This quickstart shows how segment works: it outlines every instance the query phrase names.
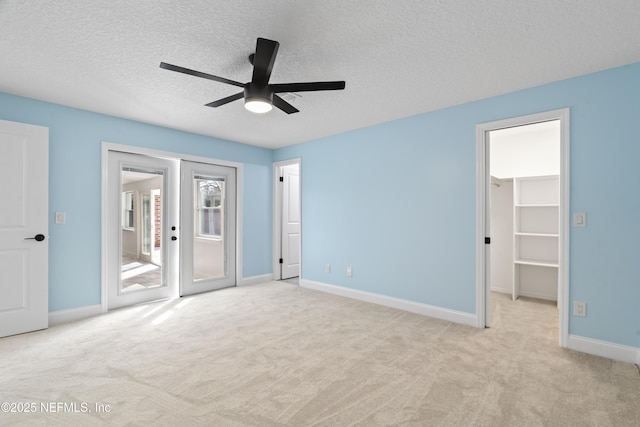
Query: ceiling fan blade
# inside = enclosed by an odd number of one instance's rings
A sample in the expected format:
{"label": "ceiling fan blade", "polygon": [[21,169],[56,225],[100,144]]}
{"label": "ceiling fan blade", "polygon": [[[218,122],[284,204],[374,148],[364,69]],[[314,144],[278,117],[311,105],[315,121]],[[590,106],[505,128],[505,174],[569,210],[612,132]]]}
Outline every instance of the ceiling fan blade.
{"label": "ceiling fan blade", "polygon": [[162,62],[160,64],[160,68],[182,73],[211,80],[232,85],[244,88],[245,84],[235,81],[228,79],[205,73],[174,65]]}
{"label": "ceiling fan blade", "polygon": [[254,69],[253,70],[252,83],[253,83],[259,86],[267,86],[273,67],[279,46],[279,42],[261,38],[257,38],[256,51],[253,60]]}
{"label": "ceiling fan blade", "polygon": [[299,112],[300,111],[293,106],[277,95],[273,94],[273,105],[288,114]]}
{"label": "ceiling fan blade", "polygon": [[209,103],[204,106],[215,107],[213,108],[218,107],[239,99],[243,98],[244,94],[244,92],[240,92],[240,93],[235,94]]}
{"label": "ceiling fan blade", "polygon": [[327,81],[325,82],[310,82],[274,84],[269,85],[274,93],[293,92],[316,91],[339,90],[343,90],[345,87],[345,81]]}

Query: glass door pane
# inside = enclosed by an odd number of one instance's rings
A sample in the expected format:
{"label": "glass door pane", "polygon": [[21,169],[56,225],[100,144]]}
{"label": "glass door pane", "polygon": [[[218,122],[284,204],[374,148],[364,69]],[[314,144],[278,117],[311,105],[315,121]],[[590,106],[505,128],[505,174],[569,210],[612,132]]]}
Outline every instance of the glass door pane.
{"label": "glass door pane", "polygon": [[[129,292],[163,286],[162,257],[153,258],[151,241],[152,221],[151,191],[160,192],[164,185],[164,171],[161,169],[143,168],[124,165],[121,169],[121,180],[123,199],[128,202],[124,207],[125,211],[123,215],[125,222],[122,226],[121,253],[122,257],[121,266],[120,292]],[[140,212],[136,211],[138,206],[142,207]],[[162,250],[160,245],[158,252]]]}
{"label": "glass door pane", "polygon": [[225,277],[225,243],[223,226],[225,181],[225,177],[205,176],[194,176],[193,181],[195,222],[193,248],[193,280],[197,281]]}

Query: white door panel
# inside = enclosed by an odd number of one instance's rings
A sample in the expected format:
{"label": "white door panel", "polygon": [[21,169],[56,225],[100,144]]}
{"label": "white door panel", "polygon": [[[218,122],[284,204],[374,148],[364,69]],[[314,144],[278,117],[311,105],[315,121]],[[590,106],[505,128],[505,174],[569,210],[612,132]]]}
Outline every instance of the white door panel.
{"label": "white door panel", "polygon": [[47,328],[48,324],[48,128],[0,120],[0,322],[0,336],[7,336]]}
{"label": "white door panel", "polygon": [[299,276],[300,264],[300,244],[301,222],[300,189],[299,164],[282,166],[283,187],[282,226],[282,267],[281,278],[285,279]]}

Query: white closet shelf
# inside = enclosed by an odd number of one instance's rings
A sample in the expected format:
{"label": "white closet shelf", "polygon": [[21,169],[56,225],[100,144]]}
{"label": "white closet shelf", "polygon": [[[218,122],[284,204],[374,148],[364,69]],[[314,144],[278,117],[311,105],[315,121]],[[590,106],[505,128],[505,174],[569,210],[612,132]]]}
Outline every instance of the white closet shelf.
{"label": "white closet shelf", "polygon": [[514,261],[515,264],[524,265],[538,266],[543,267],[552,267],[557,268],[559,263],[555,262],[547,261],[534,260],[518,259]]}
{"label": "white closet shelf", "polygon": [[524,236],[543,237],[559,237],[559,234],[549,233],[543,233],[523,232],[515,232],[514,234],[517,236]]}
{"label": "white closet shelf", "polygon": [[552,299],[557,297],[559,225],[560,198],[559,193],[559,176],[532,176],[514,178],[513,185],[513,200],[514,204],[513,217],[513,280],[512,297],[514,301],[522,294],[530,294],[543,295],[547,298]]}

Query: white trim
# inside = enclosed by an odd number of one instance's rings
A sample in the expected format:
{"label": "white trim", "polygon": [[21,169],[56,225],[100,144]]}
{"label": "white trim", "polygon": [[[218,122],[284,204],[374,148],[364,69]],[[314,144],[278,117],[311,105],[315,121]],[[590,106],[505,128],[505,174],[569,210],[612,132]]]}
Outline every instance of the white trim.
{"label": "white trim", "polygon": [[142,147],[119,144],[103,141],[102,144],[103,152],[108,151],[116,151],[128,153],[138,154],[175,160],[183,160],[204,163],[210,164],[214,160],[216,165],[238,168],[243,166],[243,164],[238,162],[224,160],[175,152],[163,151]]}
{"label": "white trim", "polygon": [[107,237],[106,223],[108,214],[107,205],[107,179],[108,151],[115,151],[176,160],[183,160],[211,164],[236,168],[236,285],[242,281],[243,261],[242,257],[243,251],[242,245],[243,239],[243,179],[244,175],[242,163],[174,152],[169,152],[141,147],[118,144],[102,141],[101,178],[101,226],[102,230],[101,237],[101,305],[103,313],[107,311],[107,296],[106,279],[107,251],[106,247]]}
{"label": "white trim", "polygon": [[254,285],[269,282],[276,280],[273,274],[262,274],[264,275],[259,275],[243,278],[237,281],[237,287]]}
{"label": "white trim", "polygon": [[236,287],[243,279],[243,249],[242,245],[243,239],[243,192],[244,184],[243,177],[244,179],[243,163],[234,163],[236,170],[236,242],[235,246],[236,254]]}
{"label": "white trim", "polygon": [[[284,166],[297,164],[300,182],[300,204],[302,205],[302,169],[301,158],[295,158],[273,163],[273,197],[272,252],[273,256],[272,267],[274,281],[281,279],[279,259],[281,252],[281,238],[282,208],[282,188],[279,184],[279,169]],[[301,222],[299,256],[300,256],[299,273],[299,277],[302,277],[302,224]],[[302,206],[301,207],[300,206],[302,216]]]}
{"label": "white trim", "polygon": [[102,312],[107,312],[107,272],[108,258],[107,243],[108,239],[107,226],[108,212],[107,208],[108,202],[108,153],[110,144],[102,142],[101,153],[101,244],[101,299],[100,303]]}
{"label": "white trim", "polygon": [[357,300],[376,304],[418,314],[466,325],[471,326],[475,326],[476,322],[476,316],[468,313],[438,307],[416,302],[363,291],[352,289],[342,287],[304,279],[300,279],[300,286],[306,288],[341,296]]}
{"label": "white trim", "polygon": [[640,351],[638,348],[580,336],[569,334],[567,341],[567,348],[573,350],[624,362],[631,363],[638,363],[640,356]]}
{"label": "white trim", "polygon": [[49,326],[53,326],[78,320],[98,315],[103,313],[102,306],[101,304],[96,304],[77,308],[50,312],[48,316],[49,322]]}
{"label": "white trim", "polygon": [[570,186],[570,110],[567,108],[558,111],[561,125],[561,149],[560,160],[561,164],[560,175],[560,205],[559,210],[560,224],[559,237],[560,253],[559,278],[558,302],[560,319],[559,320],[559,345],[566,348],[569,334],[569,288],[570,280],[569,276],[570,266],[570,246],[571,216],[570,197],[571,193]]}
{"label": "white trim", "polygon": [[487,300],[485,282],[486,275],[485,260],[485,253],[486,191],[486,185],[489,173],[487,169],[486,136],[488,131],[524,125],[553,120],[560,120],[561,127],[560,190],[560,239],[558,294],[559,322],[559,345],[567,348],[569,317],[569,275],[570,209],[570,112],[568,108],[555,110],[479,124],[476,127],[476,167],[477,171],[476,186],[476,327],[484,327],[486,323],[486,314],[485,305]]}
{"label": "white trim", "polygon": [[486,184],[489,173],[487,165],[487,155],[486,151],[485,135],[487,131],[484,126],[476,125],[476,168],[477,172],[476,183],[476,321],[474,326],[481,328],[488,326],[488,313],[486,313],[486,287],[490,288],[490,284],[485,287],[486,277],[486,244],[484,243],[486,230],[486,201],[487,193]]}

